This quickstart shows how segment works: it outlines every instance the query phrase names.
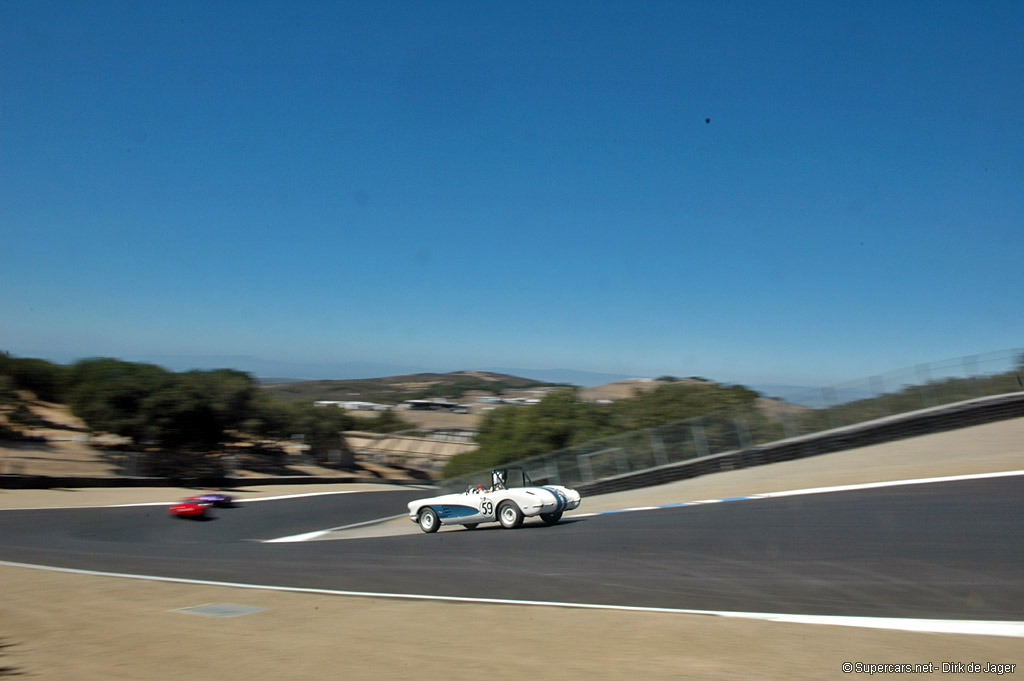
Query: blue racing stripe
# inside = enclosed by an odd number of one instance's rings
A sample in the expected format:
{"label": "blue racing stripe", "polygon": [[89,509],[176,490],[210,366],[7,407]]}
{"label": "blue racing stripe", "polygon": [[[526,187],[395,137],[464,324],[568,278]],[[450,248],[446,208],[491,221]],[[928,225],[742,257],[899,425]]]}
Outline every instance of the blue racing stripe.
{"label": "blue racing stripe", "polygon": [[479,509],[472,507],[460,505],[439,504],[430,506],[437,514],[439,518],[446,519],[464,517],[476,515],[480,513]]}
{"label": "blue racing stripe", "polygon": [[555,496],[557,506],[555,512],[560,512],[564,511],[567,505],[567,498],[560,490],[548,487],[544,487],[542,488]]}

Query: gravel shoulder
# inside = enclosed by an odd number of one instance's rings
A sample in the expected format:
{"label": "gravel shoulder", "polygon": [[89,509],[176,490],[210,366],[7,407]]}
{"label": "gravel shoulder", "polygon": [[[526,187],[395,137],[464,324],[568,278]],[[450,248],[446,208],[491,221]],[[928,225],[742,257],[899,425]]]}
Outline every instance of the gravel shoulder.
{"label": "gravel shoulder", "polygon": [[[1024,642],[1011,638],[908,633],[847,627],[760,622],[711,616],[446,603],[316,595],[151,582],[0,566],[4,594],[0,605],[0,666],[34,679],[93,681],[117,679],[175,679],[185,676],[243,677],[252,680],[289,678],[402,679],[510,679],[551,673],[590,679],[734,679],[739,678],[802,679],[850,678],[841,669],[842,663],[988,662],[1018,664],[1014,673],[1024,673]],[[1024,469],[1024,418],[812,458],[702,477],[653,488],[585,499],[580,512],[735,496],[790,489]],[[164,489],[0,490],[0,508],[29,508],[171,501],[196,490]],[[253,614],[228,619],[181,613],[181,609],[209,603],[231,603],[263,609]],[[234,491],[240,498],[360,488],[356,485],[322,487],[302,485],[298,489],[245,487]]]}

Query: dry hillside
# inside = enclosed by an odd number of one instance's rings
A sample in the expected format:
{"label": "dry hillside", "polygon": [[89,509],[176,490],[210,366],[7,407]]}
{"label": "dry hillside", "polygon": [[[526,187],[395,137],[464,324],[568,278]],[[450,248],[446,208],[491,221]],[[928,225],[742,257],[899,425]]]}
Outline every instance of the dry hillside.
{"label": "dry hillside", "polygon": [[[18,391],[18,401],[0,407],[0,423],[23,435],[21,440],[0,440],[0,475],[82,476],[97,477],[124,475],[126,453],[120,448],[129,443],[126,438],[100,433],[94,433],[64,405],[42,401],[27,391]],[[288,464],[282,475],[322,475],[331,476],[346,475],[343,471],[297,461]],[[403,472],[374,464],[359,464],[365,473],[387,479],[406,478]],[[289,443],[273,443],[293,455],[298,455],[301,445]],[[250,477],[262,477],[257,471],[241,470],[234,474]],[[13,418],[17,409],[20,415]]]}

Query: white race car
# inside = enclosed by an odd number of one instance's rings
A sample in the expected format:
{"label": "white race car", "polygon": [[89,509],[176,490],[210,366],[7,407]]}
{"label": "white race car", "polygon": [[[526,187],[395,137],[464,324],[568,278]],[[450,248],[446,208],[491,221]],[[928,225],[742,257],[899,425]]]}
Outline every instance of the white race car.
{"label": "white race car", "polygon": [[551,525],[559,521],[564,511],[576,509],[581,503],[580,494],[575,490],[557,485],[535,486],[522,468],[515,467],[492,470],[492,485],[489,489],[478,485],[470,486],[464,493],[456,493],[416,500],[408,504],[410,519],[418,524],[425,534],[436,532],[441,525],[462,525],[470,529],[476,528],[479,523],[498,521],[506,530],[520,527],[525,517],[539,516],[546,524]]}

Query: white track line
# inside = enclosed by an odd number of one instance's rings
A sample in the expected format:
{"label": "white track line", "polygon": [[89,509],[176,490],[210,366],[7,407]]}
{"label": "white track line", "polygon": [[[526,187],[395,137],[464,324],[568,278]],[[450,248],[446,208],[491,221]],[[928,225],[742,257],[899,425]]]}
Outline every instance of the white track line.
{"label": "white track line", "polygon": [[362,522],[321,530],[313,531],[306,533],[267,540],[263,540],[259,543],[293,543],[307,541],[315,539],[332,532],[378,524],[405,517],[405,513],[397,515]]}
{"label": "white track line", "polygon": [[[649,505],[595,512],[568,514],[564,518],[584,518],[602,515],[676,508],[685,506],[714,504],[739,501],[852,491],[900,486],[984,479],[1024,475],[1024,470],[1015,470],[1002,472],[961,475],[854,484],[826,487],[807,488],[724,498],[680,502],[658,505]],[[292,543],[313,540],[335,531],[348,528],[340,527],[319,530],[262,541],[264,543]],[[387,518],[360,524],[365,525],[391,519]]]}
{"label": "white track line", "polygon": [[791,496],[880,488],[897,486],[940,483],[1017,476],[1024,475],[1024,470],[936,477],[900,480],[814,488],[807,488],[798,490],[766,493],[754,495],[745,498],[773,498]]}
{"label": "white track line", "polygon": [[521,600],[351,591],[264,585],[106,572],[0,561],[3,566],[91,576],[110,577],[183,584],[334,596],[412,600],[491,605],[555,607],[575,609],[714,616],[775,622],[843,626],[927,633],[937,633],[1024,638],[1024,622],[1002,621],[927,619],[833,616],[684,609],[545,601]]}

